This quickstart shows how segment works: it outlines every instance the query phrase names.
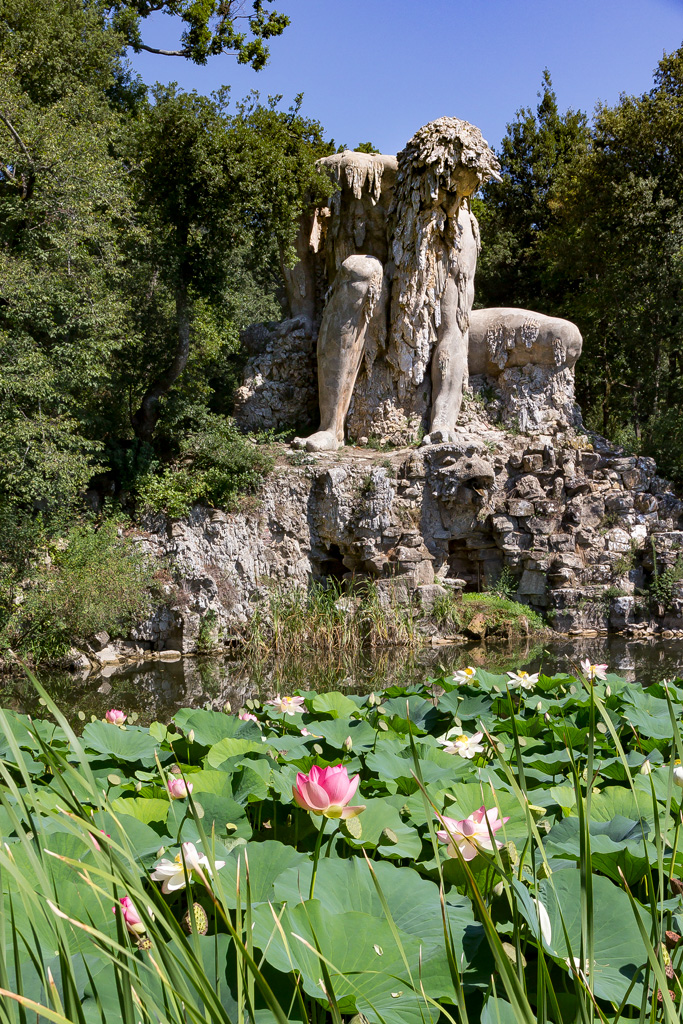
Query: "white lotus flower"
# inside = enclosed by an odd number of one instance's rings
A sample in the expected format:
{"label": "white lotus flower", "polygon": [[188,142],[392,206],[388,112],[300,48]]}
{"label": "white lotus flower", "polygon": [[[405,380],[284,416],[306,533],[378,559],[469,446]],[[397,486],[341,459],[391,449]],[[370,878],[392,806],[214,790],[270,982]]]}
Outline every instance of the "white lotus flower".
{"label": "white lotus flower", "polygon": [[[205,872],[208,876],[212,876],[212,870],[207,857],[203,854],[199,854],[194,844],[186,841],[182,846],[182,851],[172,861],[163,857],[156,865],[150,877],[153,880],[162,882],[162,892],[166,894],[184,888],[186,884],[185,871],[183,867],[183,857],[184,857],[187,876],[191,879],[193,871]],[[223,867],[226,862],[219,860],[214,861],[217,870]]]}
{"label": "white lotus flower", "polygon": [[673,777],[674,783],[683,788],[683,766],[678,758],[674,763],[673,773]]}
{"label": "white lotus flower", "polygon": [[475,667],[470,666],[466,668],[455,672],[453,678],[459,683],[470,682],[474,680],[476,676],[477,670]]}
{"label": "white lotus flower", "polygon": [[530,674],[523,669],[516,673],[508,671],[508,675],[510,678],[510,686],[519,688],[525,690],[532,691],[539,679],[539,673]]}
{"label": "white lotus flower", "polygon": [[590,681],[597,679],[604,680],[606,677],[608,665],[606,664],[591,664],[587,658],[580,661],[580,666],[583,673],[587,676]]}
{"label": "white lotus flower", "polygon": [[304,698],[300,696],[280,696],[278,693],[275,698],[266,702],[267,705],[284,714],[292,716],[305,710]]}
{"label": "white lotus flower", "polygon": [[481,742],[483,736],[483,732],[477,732],[471,736],[464,734],[456,734],[456,730],[451,730],[442,737],[438,738],[438,742],[443,745],[446,753],[460,756],[464,758],[471,759],[476,755],[484,752],[484,747]]}
{"label": "white lotus flower", "polygon": [[552,937],[552,930],[548,911],[542,902],[533,897],[531,898],[536,907],[541,932],[543,939],[548,947],[551,947]]}

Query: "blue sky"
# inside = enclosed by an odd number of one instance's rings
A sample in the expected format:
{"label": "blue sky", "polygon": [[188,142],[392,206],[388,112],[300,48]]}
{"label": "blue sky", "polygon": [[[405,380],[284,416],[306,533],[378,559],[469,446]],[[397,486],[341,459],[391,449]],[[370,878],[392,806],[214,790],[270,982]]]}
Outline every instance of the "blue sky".
{"label": "blue sky", "polygon": [[[304,93],[303,113],[321,121],[329,137],[351,147],[370,140],[383,152],[397,152],[419,126],[441,115],[457,116],[478,125],[489,142],[496,147],[519,106],[534,106],[544,66],[550,69],[561,109],[571,107],[591,113],[597,101],[613,104],[621,92],[640,93],[651,87],[653,70],[664,51],[670,52],[683,44],[683,0],[478,0],[466,4],[453,0],[280,0],[274,6],[289,15],[292,23],[281,37],[272,41],[270,64],[260,73],[238,65],[233,56],[215,57],[203,68],[184,60],[141,53],[131,60],[147,83],[176,81],[184,88],[206,93],[229,83],[235,100],[258,88],[262,96],[281,93],[288,104],[299,91]],[[175,48],[179,37],[178,22],[158,14],[144,23],[143,41],[159,48]]]}

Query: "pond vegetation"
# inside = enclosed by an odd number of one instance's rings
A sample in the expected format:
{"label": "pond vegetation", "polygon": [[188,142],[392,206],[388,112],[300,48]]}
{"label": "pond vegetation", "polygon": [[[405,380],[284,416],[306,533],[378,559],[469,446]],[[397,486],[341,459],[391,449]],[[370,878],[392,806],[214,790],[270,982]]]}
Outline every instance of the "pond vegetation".
{"label": "pond vegetation", "polygon": [[306,691],[248,702],[236,713],[181,708],[168,725],[137,726],[122,708],[85,724],[80,738],[37,683],[49,721],[1,712],[0,861],[4,892],[0,976],[5,1020],[110,1021],[300,1021],[337,1024],[354,1013],[374,1024],[469,1021],[679,1020],[682,896],[680,834],[683,682],[666,680],[643,688],[586,661],[576,675],[489,671],[474,666],[440,678],[363,694]]}

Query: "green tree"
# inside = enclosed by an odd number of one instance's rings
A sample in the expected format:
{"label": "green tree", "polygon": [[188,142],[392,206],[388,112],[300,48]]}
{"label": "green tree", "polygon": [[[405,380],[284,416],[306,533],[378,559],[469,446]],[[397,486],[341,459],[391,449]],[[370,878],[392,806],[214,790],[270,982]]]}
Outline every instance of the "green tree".
{"label": "green tree", "polygon": [[539,243],[556,219],[552,198],[554,182],[586,152],[590,138],[589,126],[583,113],[570,110],[560,114],[548,69],[544,73],[536,112],[527,107],[519,110],[514,121],[509,124],[499,154],[503,179],[501,183],[491,182],[484,187],[481,198],[473,201],[480,224],[482,249],[477,272],[477,306],[518,306],[554,312],[563,299],[563,282],[554,277]]}
{"label": "green tree", "polygon": [[588,422],[612,437],[627,432],[637,445],[652,439],[661,415],[683,397],[681,309],[683,277],[683,54],[681,49],[660,62],[652,91],[639,97],[623,96],[617,106],[597,108],[590,150],[556,181],[551,196],[556,218],[543,239],[542,252],[551,274],[566,282],[562,311],[579,324],[585,339],[584,353],[577,369],[578,394],[587,411]]}
{"label": "green tree", "polygon": [[[272,293],[279,283],[279,273],[294,257],[293,243],[303,205],[321,199],[327,187],[314,168],[315,158],[328,150],[319,124],[300,116],[300,97],[289,111],[278,110],[279,96],[262,106],[257,95],[228,115],[226,89],[210,99],[158,85],[151,104],[136,123],[137,203],[148,229],[149,249],[145,259],[152,272],[150,288],[155,309],[165,306],[165,329],[139,353],[138,372],[146,384],[131,424],[140,443],[152,442],[165,400],[189,364],[193,338],[225,309],[226,293],[236,273]],[[169,316],[167,295],[173,295],[174,313]]]}
{"label": "green tree", "polygon": [[[161,55],[187,58],[198,64],[205,64],[210,56],[234,53],[239,63],[251,65],[255,70],[260,70],[267,62],[269,53],[266,41],[281,34],[289,23],[289,17],[267,7],[273,0],[253,0],[251,14],[244,14],[244,4],[235,0],[116,0],[110,5],[113,26],[124,35],[127,43],[137,52],[142,50]],[[179,17],[184,26],[179,47],[173,50],[158,49],[143,42],[141,23],[152,14],[157,12]],[[245,31],[240,31],[240,22],[244,24]]]}
{"label": "green tree", "polygon": [[[16,500],[28,507],[64,505],[83,489],[99,464],[101,438],[99,421],[102,399],[109,396],[109,361],[129,327],[127,302],[120,289],[120,278],[127,273],[120,239],[133,215],[126,167],[115,153],[121,118],[111,97],[133,84],[120,58],[121,45],[88,6],[69,0],[59,7],[44,0],[30,0],[24,5],[2,1],[0,23],[0,435],[4,452],[0,471],[0,500]],[[74,70],[69,78],[62,46],[73,41]]]}

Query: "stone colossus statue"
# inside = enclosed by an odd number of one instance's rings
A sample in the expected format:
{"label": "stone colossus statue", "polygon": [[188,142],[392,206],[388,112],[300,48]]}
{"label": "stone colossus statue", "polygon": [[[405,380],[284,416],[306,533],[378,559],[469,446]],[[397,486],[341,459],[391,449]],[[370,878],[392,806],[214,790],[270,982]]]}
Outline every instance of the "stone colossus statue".
{"label": "stone colossus statue", "polygon": [[477,128],[455,118],[442,118],[421,128],[396,157],[345,152],[319,162],[341,185],[328,210],[316,213],[313,226],[314,246],[320,246],[324,222],[328,277],[332,287],[323,311],[318,340],[318,376],[321,423],[319,431],[299,444],[313,451],[334,450],[343,442],[345,422],[364,355],[370,372],[381,349],[394,387],[370,388],[378,403],[394,401],[397,413],[412,389],[421,385],[431,364],[431,431],[446,441],[456,423],[467,372],[467,339],[478,248],[478,229],[467,200],[482,183],[497,175],[497,160]]}
{"label": "stone colossus statue", "polygon": [[329,202],[303,221],[297,246],[302,260],[286,275],[292,315],[320,322],[317,351],[320,429],[307,438],[297,438],[294,445],[312,451],[331,451],[343,444],[345,429],[354,437],[375,436],[394,441],[413,442],[427,430],[424,443],[452,442],[469,371],[499,376],[505,368],[552,361],[556,370],[571,370],[581,349],[581,336],[573,324],[524,310],[506,309],[472,311],[479,233],[468,199],[483,183],[498,176],[499,164],[478,128],[455,118],[443,117],[419,129],[397,157],[346,151],[319,160],[319,168],[340,186]]}

